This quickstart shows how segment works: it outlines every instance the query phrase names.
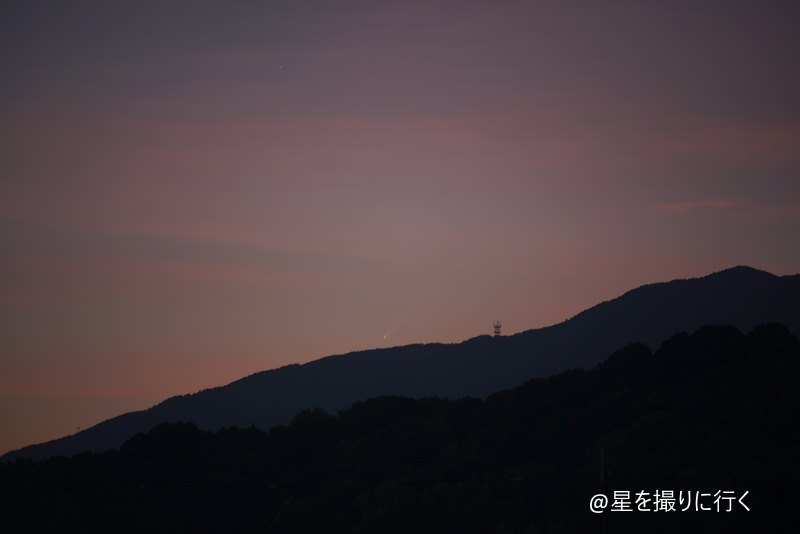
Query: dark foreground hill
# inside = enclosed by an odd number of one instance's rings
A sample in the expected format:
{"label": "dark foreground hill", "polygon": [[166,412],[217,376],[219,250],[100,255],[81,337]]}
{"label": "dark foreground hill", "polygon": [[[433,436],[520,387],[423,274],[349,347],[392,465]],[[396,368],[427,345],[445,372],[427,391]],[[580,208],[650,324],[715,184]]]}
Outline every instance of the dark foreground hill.
{"label": "dark foreground hill", "polygon": [[[664,343],[654,355],[645,344],[627,345],[590,371],[572,370],[490,396],[486,400],[382,397],[358,403],[334,416],[320,410],[301,412],[287,426],[264,431],[230,428],[208,434],[189,424],[163,424],[126,442],[120,450],[33,462],[0,463],[0,499],[4,528],[13,533],[24,530],[169,532],[178,531],[356,532],[534,532],[538,533],[603,532],[603,519],[609,532],[794,532],[796,485],[800,471],[796,448],[800,434],[800,343],[781,324],[758,327],[746,336],[734,327],[704,327],[692,335],[678,334]],[[603,492],[613,499],[615,490],[629,492],[630,512],[589,513],[590,496]],[[605,461],[606,482],[601,482],[601,453]],[[656,495],[666,509],[656,511]],[[709,510],[694,510],[698,492],[700,506]]]}
{"label": "dark foreground hill", "polygon": [[192,422],[202,429],[216,430],[224,426],[256,426],[263,429],[288,422],[297,411],[318,406],[334,412],[360,400],[381,395],[399,395],[413,397],[439,396],[456,399],[466,396],[482,397],[519,384],[532,377],[545,376],[573,367],[591,367],[616,348],[637,340],[653,348],[676,331],[693,331],[705,324],[732,324],[745,331],[765,322],[782,322],[794,333],[800,335],[800,275],[779,277],[747,267],[737,267],[701,278],[642,286],[610,301],[598,305],[558,325],[501,337],[481,336],[458,344],[414,345],[331,356],[301,365],[292,365],[251,375],[228,385],[169,399],[147,410],[125,414],[68,437],[10,452],[3,459],[22,457],[44,458],[56,454],[74,454],[85,450],[100,451],[118,447],[125,440],[160,423],[182,421]]}

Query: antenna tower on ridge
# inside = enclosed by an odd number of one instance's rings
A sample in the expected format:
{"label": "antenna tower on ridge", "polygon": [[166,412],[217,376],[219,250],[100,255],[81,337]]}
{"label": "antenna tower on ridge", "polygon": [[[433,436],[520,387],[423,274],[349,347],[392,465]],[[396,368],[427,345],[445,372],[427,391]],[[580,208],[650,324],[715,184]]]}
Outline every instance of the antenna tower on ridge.
{"label": "antenna tower on ridge", "polygon": [[501,331],[502,325],[501,321],[494,321],[493,325],[494,331],[494,336],[498,336],[501,335]]}

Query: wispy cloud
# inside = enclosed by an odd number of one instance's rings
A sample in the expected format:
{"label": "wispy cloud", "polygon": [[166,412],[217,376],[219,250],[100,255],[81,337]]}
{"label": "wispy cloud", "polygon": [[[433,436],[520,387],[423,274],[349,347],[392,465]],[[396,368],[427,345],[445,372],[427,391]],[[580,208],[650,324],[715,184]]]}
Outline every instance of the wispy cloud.
{"label": "wispy cloud", "polygon": [[747,204],[742,201],[733,199],[719,198],[717,199],[689,200],[690,201],[675,201],[659,203],[654,206],[657,210],[667,213],[676,214],[683,214],[694,211],[703,209],[724,210],[742,207]]}

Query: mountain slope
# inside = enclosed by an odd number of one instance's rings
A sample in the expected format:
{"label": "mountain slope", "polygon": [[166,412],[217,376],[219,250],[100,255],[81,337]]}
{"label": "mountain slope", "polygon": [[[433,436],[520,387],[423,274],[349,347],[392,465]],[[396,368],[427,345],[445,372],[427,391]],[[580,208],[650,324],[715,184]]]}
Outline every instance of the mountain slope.
{"label": "mountain slope", "polygon": [[693,331],[705,324],[731,324],[745,331],[765,322],[781,322],[794,334],[800,334],[800,275],[779,277],[747,267],[737,267],[701,278],[646,285],[593,307],[558,325],[501,337],[480,336],[458,344],[413,345],[331,356],[300,365],[292,365],[251,375],[225,386],[169,399],[149,409],[121,415],[76,434],[9,453],[3,459],[22,457],[41,458],[58,454],[68,455],[87,450],[99,451],[118,447],[123,441],[162,422],[188,421],[210,431],[229,425],[267,427],[288,422],[293,415],[304,409],[318,407],[334,412],[360,400],[382,395],[461,397],[483,396],[517,385],[532,377],[545,376],[573,367],[590,367],[617,348],[638,340],[653,347],[677,331]]}
{"label": "mountain slope", "polygon": [[[654,352],[640,343],[619,349],[591,371],[571,370],[489,396],[487,400],[381,397],[358,403],[334,416],[318,410],[301,412],[286,426],[265,431],[229,428],[211,435],[188,424],[163,424],[126,442],[119,451],[38,462],[0,463],[0,501],[6,505],[6,531],[147,531],[391,532],[600,532],[603,518],[588,511],[589,496],[630,490],[631,513],[607,515],[609,532],[790,532],[796,530],[793,487],[800,472],[795,445],[800,437],[800,391],[795,387],[800,373],[800,341],[780,325],[762,325],[746,335],[731,327],[707,326],[690,335],[678,333]],[[707,513],[655,511],[655,491],[670,490],[682,502],[689,492],[709,492],[702,500]],[[728,513],[723,499],[717,513],[713,493],[716,489],[736,495]],[[600,481],[601,457],[607,481]],[[635,492],[647,492],[640,502]]]}

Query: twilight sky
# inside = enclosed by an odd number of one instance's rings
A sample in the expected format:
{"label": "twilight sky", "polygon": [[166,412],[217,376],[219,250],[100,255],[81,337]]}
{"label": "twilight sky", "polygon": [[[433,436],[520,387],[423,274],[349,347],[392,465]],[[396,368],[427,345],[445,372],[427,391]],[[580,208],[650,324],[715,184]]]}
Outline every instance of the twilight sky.
{"label": "twilight sky", "polygon": [[781,274],[800,273],[800,2],[344,2],[323,2],[4,2],[0,10],[0,348],[0,452],[70,433],[122,412],[146,408],[169,396],[224,384],[253,372],[351,350],[419,342],[455,342],[490,331],[493,319],[501,319],[509,333],[552,324],[644,283],[701,275],[742,263]]}

